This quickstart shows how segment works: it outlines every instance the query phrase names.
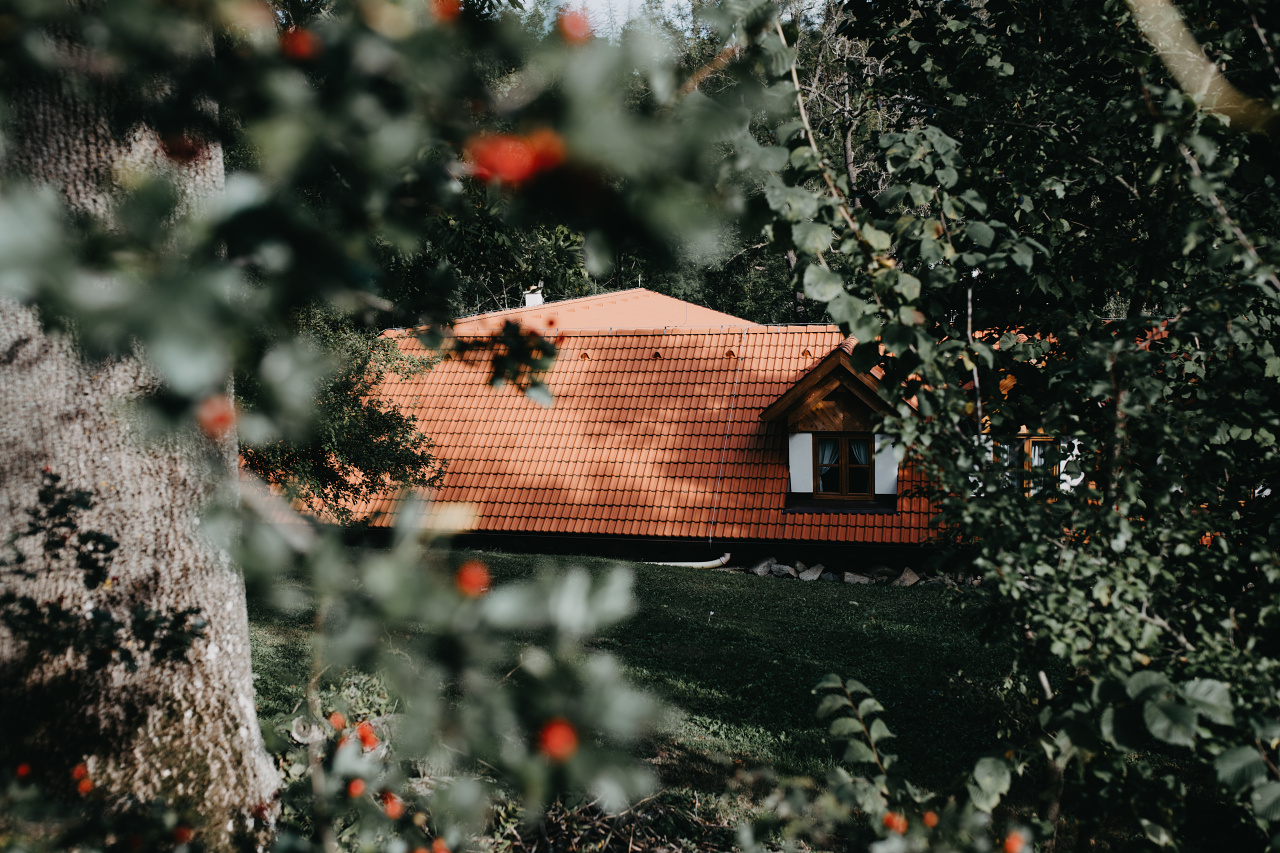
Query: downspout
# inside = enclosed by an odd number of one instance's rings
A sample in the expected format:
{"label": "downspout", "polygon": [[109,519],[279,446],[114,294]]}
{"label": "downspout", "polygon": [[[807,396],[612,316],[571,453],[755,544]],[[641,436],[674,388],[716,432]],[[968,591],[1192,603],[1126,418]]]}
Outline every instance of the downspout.
{"label": "downspout", "polygon": [[725,553],[720,558],[712,560],[697,562],[659,562],[649,563],[652,565],[696,568],[717,568],[723,566],[729,562],[731,554]]}

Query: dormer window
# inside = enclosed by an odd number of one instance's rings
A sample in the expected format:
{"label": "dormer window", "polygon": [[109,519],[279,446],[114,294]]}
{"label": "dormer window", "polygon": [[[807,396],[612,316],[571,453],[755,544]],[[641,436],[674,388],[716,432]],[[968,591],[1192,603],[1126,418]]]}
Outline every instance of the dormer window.
{"label": "dormer window", "polygon": [[830,498],[871,500],[875,499],[874,484],[874,436],[862,433],[818,433],[813,436],[814,496],[818,498]]}

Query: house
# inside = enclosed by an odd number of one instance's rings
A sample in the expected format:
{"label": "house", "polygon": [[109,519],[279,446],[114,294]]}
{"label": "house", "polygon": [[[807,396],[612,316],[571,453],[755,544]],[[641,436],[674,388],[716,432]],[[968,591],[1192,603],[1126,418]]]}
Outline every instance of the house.
{"label": "house", "polygon": [[[894,551],[930,543],[930,505],[911,491],[921,480],[887,435],[875,434],[876,414],[886,406],[876,393],[877,378],[852,369],[849,343],[834,325],[758,325],[639,288],[461,319],[454,330],[463,340],[488,334],[509,320],[560,336],[558,360],[544,379],[554,396],[554,406],[544,408],[512,387],[489,388],[484,360],[462,356],[444,360],[423,376],[388,380],[380,392],[413,416],[447,464],[443,485],[433,497],[437,506],[464,504],[474,509],[470,532],[482,540],[552,550],[598,550],[604,542],[623,543],[628,554],[782,553],[794,546],[871,546]],[[383,527],[393,524],[406,499],[388,494],[358,509]],[[388,332],[406,352],[421,353],[422,346],[410,332]]]}

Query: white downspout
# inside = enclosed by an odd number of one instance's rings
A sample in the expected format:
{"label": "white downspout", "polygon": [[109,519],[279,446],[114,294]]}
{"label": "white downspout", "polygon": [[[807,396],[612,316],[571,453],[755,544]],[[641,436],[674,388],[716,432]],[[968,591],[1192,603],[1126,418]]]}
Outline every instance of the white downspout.
{"label": "white downspout", "polygon": [[729,561],[731,554],[725,553],[720,558],[712,560],[697,562],[655,562],[650,564],[655,565],[679,567],[700,568],[717,568],[725,565]]}

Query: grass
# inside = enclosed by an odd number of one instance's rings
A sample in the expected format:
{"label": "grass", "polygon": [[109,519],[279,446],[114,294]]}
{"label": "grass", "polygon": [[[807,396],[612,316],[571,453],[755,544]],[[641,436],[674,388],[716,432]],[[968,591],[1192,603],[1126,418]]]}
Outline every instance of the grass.
{"label": "grass", "polygon": [[[677,709],[653,743],[656,761],[667,780],[718,793],[734,768],[770,765],[785,775],[823,776],[834,760],[824,727],[816,719],[813,685],[830,672],[864,681],[886,708],[886,720],[898,738],[887,748],[901,757],[903,771],[922,785],[937,786],[972,767],[974,760],[997,743],[988,695],[1010,670],[1012,652],[984,647],[977,639],[977,597],[939,588],[899,588],[790,580],[700,569],[630,564],[635,576],[636,615],[594,640],[593,645],[618,657],[634,682],[657,694]],[[576,564],[595,574],[613,569],[617,561],[586,557],[554,559],[488,552],[458,552],[456,559],[480,558],[488,564],[496,583],[534,576],[540,570]]]}
{"label": "grass", "polygon": [[[784,775],[822,776],[833,763],[833,750],[815,714],[814,684],[830,671],[864,681],[886,708],[885,720],[898,737],[887,748],[900,756],[903,771],[919,784],[937,788],[971,767],[974,760],[996,743],[989,693],[1008,674],[1012,652],[984,647],[977,639],[976,619],[981,597],[940,588],[899,589],[780,579],[699,569],[627,564],[635,575],[636,615],[592,641],[595,648],[617,656],[634,682],[663,698],[674,709],[644,749],[667,785],[718,796],[738,770],[769,766]],[[260,717],[292,712],[302,701],[311,662],[310,615],[287,616],[250,606],[250,629]],[[496,585],[575,565],[597,575],[612,570],[619,561],[588,557],[554,558],[491,552],[459,551],[450,556],[457,563],[477,557],[488,565]]]}

